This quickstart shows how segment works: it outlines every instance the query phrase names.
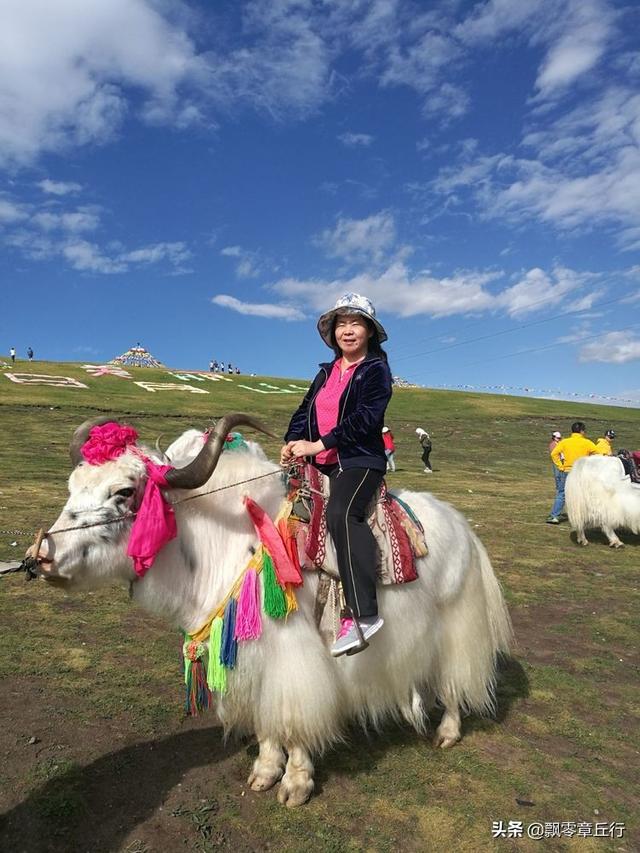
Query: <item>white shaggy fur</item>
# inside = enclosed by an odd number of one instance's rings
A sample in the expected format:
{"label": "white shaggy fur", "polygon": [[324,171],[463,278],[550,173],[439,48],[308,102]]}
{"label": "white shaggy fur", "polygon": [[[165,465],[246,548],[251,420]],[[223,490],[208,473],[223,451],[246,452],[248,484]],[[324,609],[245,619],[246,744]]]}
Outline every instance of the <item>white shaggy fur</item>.
{"label": "white shaggy fur", "polygon": [[640,486],[633,484],[625,473],[621,460],[616,457],[595,455],[578,459],[574,464],[567,478],[565,489],[565,498],[570,524],[577,534],[578,543],[585,546],[589,544],[585,535],[585,529],[600,528],[607,537],[610,547],[618,548],[624,546],[614,531],[623,527],[634,533],[640,532]]}
{"label": "white shaggy fur", "polygon": [[[237,667],[228,675],[228,692],[219,701],[219,715],[226,728],[256,734],[261,747],[249,781],[255,790],[264,790],[282,778],[279,799],[291,806],[305,802],[313,788],[313,767],[310,756],[341,736],[346,724],[353,719],[378,727],[387,717],[404,718],[420,732],[425,728],[425,712],[438,698],[446,710],[436,735],[436,744],[449,747],[460,738],[460,711],[486,713],[493,708],[496,655],[509,649],[511,630],[505,603],[485,550],[460,513],[427,493],[400,492],[424,525],[430,553],[418,563],[419,579],[409,585],[379,587],[379,609],[386,622],[364,653],[334,659],[314,623],[313,609],[318,577],[308,572],[298,594],[299,609],[285,621],[264,618],[260,640],[240,644]],[[133,596],[144,608],[166,616],[190,632],[203,623],[245,565],[257,538],[242,500],[248,492],[273,518],[285,494],[283,479],[277,474],[249,483],[176,505],[178,537],[164,548],[143,580],[133,583]],[[51,536],[49,572],[68,587],[118,579],[128,582],[135,578],[126,551],[128,527],[123,525],[116,542],[99,542],[99,527]],[[53,529],[69,526],[69,513],[110,502],[107,496],[132,478],[140,482],[140,466],[135,456],[128,454],[97,468],[81,464],[70,477],[70,499]],[[259,446],[251,443],[249,452],[224,452],[210,481],[201,491],[218,488],[279,469],[265,457]],[[166,451],[173,464],[181,468],[202,448],[202,435],[189,430]],[[176,501],[190,493],[174,491],[168,497]],[[94,520],[89,511],[83,520]]]}

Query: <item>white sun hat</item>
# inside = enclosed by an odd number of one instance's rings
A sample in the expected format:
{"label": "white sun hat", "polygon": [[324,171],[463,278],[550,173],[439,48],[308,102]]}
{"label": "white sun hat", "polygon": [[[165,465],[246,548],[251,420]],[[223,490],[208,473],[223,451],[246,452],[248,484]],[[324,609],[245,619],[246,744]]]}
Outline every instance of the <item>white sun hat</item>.
{"label": "white sun hat", "polygon": [[382,325],[376,318],[375,309],[371,301],[365,296],[354,293],[347,293],[338,299],[332,309],[322,314],[318,321],[317,327],[322,338],[329,347],[334,347],[331,339],[333,320],[337,314],[360,314],[370,321],[376,329],[380,344],[388,337]]}

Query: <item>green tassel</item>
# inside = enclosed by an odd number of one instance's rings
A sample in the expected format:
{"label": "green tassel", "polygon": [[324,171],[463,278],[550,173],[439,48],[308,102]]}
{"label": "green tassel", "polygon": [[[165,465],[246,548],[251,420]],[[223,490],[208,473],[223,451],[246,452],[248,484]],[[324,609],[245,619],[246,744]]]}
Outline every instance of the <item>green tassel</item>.
{"label": "green tassel", "polygon": [[210,634],[208,662],[207,679],[210,691],[218,691],[222,693],[226,692],[226,670],[221,661],[220,657],[222,637],[223,621],[221,617],[216,617],[212,622]]}
{"label": "green tassel", "polygon": [[287,605],[284,593],[277,580],[272,560],[269,554],[263,550],[263,563],[262,567],[263,589],[264,596],[263,603],[263,607],[266,614],[273,618],[279,619],[284,618],[287,614]]}

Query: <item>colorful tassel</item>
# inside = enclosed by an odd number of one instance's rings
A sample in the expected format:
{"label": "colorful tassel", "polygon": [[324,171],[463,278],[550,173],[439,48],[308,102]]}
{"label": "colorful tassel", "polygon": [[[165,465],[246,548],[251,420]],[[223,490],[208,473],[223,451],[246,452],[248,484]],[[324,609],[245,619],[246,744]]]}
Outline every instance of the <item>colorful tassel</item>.
{"label": "colorful tassel", "polygon": [[284,592],[287,612],[287,615],[294,611],[298,609],[297,602],[293,585],[287,582]]}
{"label": "colorful tassel", "polygon": [[257,639],[262,634],[262,626],[258,593],[258,580],[256,570],[252,568],[247,571],[243,580],[237,607],[234,636],[238,640],[248,640]]}
{"label": "colorful tassel", "polygon": [[226,690],[226,671],[221,660],[221,649],[223,622],[220,616],[214,618],[212,623],[209,644],[207,679],[210,690],[224,693]]}
{"label": "colorful tassel", "polygon": [[186,634],[183,650],[185,685],[185,708],[187,715],[196,716],[199,711],[207,710],[210,706],[212,697],[208,687],[204,663],[202,658],[205,650],[203,644],[190,640]]}
{"label": "colorful tassel", "polygon": [[244,497],[244,502],[263,547],[268,550],[272,559],[279,583],[283,586],[287,581],[297,585],[302,584],[303,580],[299,569],[293,563],[277,528],[272,520],[262,508],[248,496]]}
{"label": "colorful tassel", "polygon": [[265,613],[273,618],[284,618],[287,613],[287,606],[283,589],[279,584],[276,578],[273,562],[269,554],[263,550],[263,563],[262,567],[263,589],[263,605]]}
{"label": "colorful tassel", "polygon": [[237,641],[234,635],[235,631],[236,613],[237,604],[235,599],[231,598],[227,603],[224,614],[221,645],[220,658],[224,667],[231,669],[235,667],[237,651]]}

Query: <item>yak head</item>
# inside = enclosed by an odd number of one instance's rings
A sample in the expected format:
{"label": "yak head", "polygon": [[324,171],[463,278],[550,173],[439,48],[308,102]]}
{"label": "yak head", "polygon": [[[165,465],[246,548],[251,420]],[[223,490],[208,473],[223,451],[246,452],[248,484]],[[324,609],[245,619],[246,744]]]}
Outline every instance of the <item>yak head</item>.
{"label": "yak head", "polygon": [[[131,580],[135,578],[131,559],[127,554],[127,544],[134,518],[142,500],[147,480],[147,470],[144,455],[157,464],[164,462],[155,452],[145,450],[143,455],[137,448],[130,447],[115,458],[99,464],[89,464],[82,456],[81,449],[89,437],[92,428],[113,421],[107,417],[84,422],[75,432],[70,447],[71,459],[74,467],[68,482],[69,498],[63,510],[46,535],[37,555],[39,575],[52,584],[65,588],[91,588],[116,580]],[[240,424],[249,425],[267,434],[272,435],[256,418],[242,413],[231,413],[221,418],[195,458],[184,467],[169,469],[165,475],[169,501],[173,490],[188,490],[200,488],[210,479],[218,463],[228,432]]]}

